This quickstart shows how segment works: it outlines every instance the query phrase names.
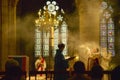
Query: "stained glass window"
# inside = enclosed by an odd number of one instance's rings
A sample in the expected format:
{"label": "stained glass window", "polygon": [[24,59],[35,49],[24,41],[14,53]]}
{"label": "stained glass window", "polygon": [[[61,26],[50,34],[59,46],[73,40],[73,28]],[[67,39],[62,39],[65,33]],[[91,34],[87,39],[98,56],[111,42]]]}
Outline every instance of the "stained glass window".
{"label": "stained glass window", "polygon": [[54,35],[54,55],[56,53],[56,49],[58,49],[58,45],[57,47],[58,43],[64,43],[65,44],[65,48],[63,52],[64,55],[67,55],[67,26],[66,22],[63,22],[60,28],[55,30]]}
{"label": "stained glass window", "polygon": [[41,34],[39,30],[37,29],[35,29],[35,56],[39,56],[41,52],[41,49],[40,51],[41,48]]}
{"label": "stained glass window", "polygon": [[113,12],[113,11],[112,7],[107,4],[107,2],[103,1],[101,5],[101,10],[100,25],[100,43],[101,51],[103,50],[101,49],[106,49],[108,53],[111,53],[113,57],[115,55],[114,44],[115,40],[114,35],[114,30],[115,32],[114,27],[114,23],[112,19],[112,16],[111,16]]}
{"label": "stained glass window", "polygon": [[[43,54],[45,56],[49,56],[49,35],[50,37],[49,33],[42,32],[37,29],[35,29],[35,56],[38,56]],[[65,48],[63,52],[65,56],[66,54],[67,56],[67,24],[64,22],[63,22],[60,28],[59,28],[55,30],[54,31],[54,46],[53,55],[55,55],[56,51],[57,48],[58,50],[58,44],[61,42],[65,44]]]}
{"label": "stained glass window", "polygon": [[61,37],[62,41],[66,46],[64,50],[64,55],[67,55],[67,26],[66,22],[64,22],[62,23],[61,32]]}

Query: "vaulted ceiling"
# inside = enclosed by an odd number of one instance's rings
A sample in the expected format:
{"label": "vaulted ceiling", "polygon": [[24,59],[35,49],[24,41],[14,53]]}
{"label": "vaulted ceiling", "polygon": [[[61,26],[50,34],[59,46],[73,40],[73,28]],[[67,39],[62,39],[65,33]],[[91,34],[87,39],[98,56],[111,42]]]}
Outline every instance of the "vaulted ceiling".
{"label": "vaulted ceiling", "polygon": [[[37,11],[45,5],[47,0],[19,0],[17,7],[17,15],[23,15],[29,13],[36,12]],[[65,10],[65,12],[70,13],[74,11],[75,9],[75,0],[56,0],[56,1],[59,5],[59,6]]]}
{"label": "vaulted ceiling", "polygon": [[[40,8],[44,8],[42,7],[47,3],[45,2],[49,0],[19,0],[17,7],[17,16],[23,16],[27,14],[34,14],[35,13],[36,14]],[[75,1],[78,1],[79,3],[83,0],[55,0],[61,8],[63,8],[65,12],[69,14],[70,13],[74,12],[76,8],[76,5]],[[119,16],[120,14],[120,0],[105,0],[106,1],[113,7],[114,11],[114,16],[117,16],[115,15]],[[93,0],[85,0],[87,1],[85,2],[89,1],[88,2]],[[78,5],[79,5],[81,4],[76,4]],[[103,1],[103,0],[99,0],[102,1]],[[50,0],[52,1],[54,0]]]}

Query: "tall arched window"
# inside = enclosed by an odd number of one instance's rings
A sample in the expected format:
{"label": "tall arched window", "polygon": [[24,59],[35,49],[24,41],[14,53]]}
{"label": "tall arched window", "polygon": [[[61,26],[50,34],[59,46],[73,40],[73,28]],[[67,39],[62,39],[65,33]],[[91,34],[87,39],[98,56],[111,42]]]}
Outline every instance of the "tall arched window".
{"label": "tall arched window", "polygon": [[40,56],[38,55],[46,56],[50,56],[50,57],[54,56],[55,53],[57,48],[59,47],[57,45],[60,43],[64,43],[66,46],[64,51],[65,55],[64,53],[65,56],[67,52],[67,25],[64,18],[64,11],[61,7],[60,9],[58,5],[56,2],[57,1],[47,1],[45,7],[44,5],[43,9],[40,9],[38,13],[38,17],[35,21],[35,24],[37,27],[35,31],[35,56]]}
{"label": "tall arched window", "polygon": [[103,3],[102,1],[101,8],[100,25],[100,41],[101,53],[103,49],[106,49],[107,51],[107,53],[111,53],[113,57],[115,54],[114,45],[115,47],[114,42],[115,42],[114,33],[115,29],[114,31],[114,23],[112,19],[112,16],[113,10],[111,6],[107,4],[108,3],[104,1]]}
{"label": "tall arched window", "polygon": [[[35,31],[35,56],[43,55],[44,56],[49,56],[49,35],[50,37],[49,33],[44,32],[40,31],[36,28]],[[60,43],[64,43],[65,44],[65,48],[63,52],[65,56],[66,54],[67,56],[67,37],[68,33],[67,30],[67,26],[66,22],[63,22],[60,28],[57,28],[54,32],[54,48],[53,55],[55,55],[56,51],[56,49],[59,47],[57,45]]]}
{"label": "tall arched window", "polygon": [[54,55],[56,52],[57,47],[58,49],[58,43],[64,43],[65,44],[65,48],[63,52],[64,55],[67,55],[67,39],[68,31],[67,33],[68,29],[67,31],[67,25],[65,21],[64,21],[59,29],[56,29],[54,33]]}

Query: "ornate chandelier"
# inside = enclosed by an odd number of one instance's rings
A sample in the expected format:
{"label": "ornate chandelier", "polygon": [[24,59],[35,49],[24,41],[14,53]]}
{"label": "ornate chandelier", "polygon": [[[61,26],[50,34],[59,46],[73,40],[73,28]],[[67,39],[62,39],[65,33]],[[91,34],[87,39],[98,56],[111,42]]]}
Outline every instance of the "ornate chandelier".
{"label": "ornate chandelier", "polygon": [[49,32],[52,26],[53,28],[54,26],[54,30],[59,27],[60,27],[62,22],[64,21],[63,16],[64,12],[63,9],[60,9],[56,2],[57,1],[51,1],[53,2],[47,1],[45,6],[44,6],[42,10],[41,8],[38,12],[38,17],[35,21],[35,26],[37,26],[37,27],[41,32],[41,30],[47,32]]}

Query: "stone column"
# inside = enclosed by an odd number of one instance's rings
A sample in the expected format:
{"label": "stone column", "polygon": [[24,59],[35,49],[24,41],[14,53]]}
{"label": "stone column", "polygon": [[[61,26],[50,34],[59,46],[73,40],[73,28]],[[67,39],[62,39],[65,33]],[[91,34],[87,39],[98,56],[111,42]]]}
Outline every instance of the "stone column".
{"label": "stone column", "polygon": [[100,1],[92,0],[87,1],[89,0],[75,0],[76,2],[76,6],[78,10],[78,15],[80,15],[76,17],[79,17],[79,22],[75,24],[78,24],[79,26],[79,32],[80,30],[79,35],[78,33],[80,39],[77,40],[80,40],[76,43],[79,43],[78,52],[79,50],[78,54],[79,52],[80,60],[82,60],[84,62],[86,67],[87,67],[88,63],[89,53],[89,49],[90,49],[94,48],[99,47],[99,13]]}
{"label": "stone column", "polygon": [[1,34],[2,38],[2,44],[1,45],[2,47],[1,54],[2,52],[1,57],[1,62],[2,66],[1,69],[4,70],[4,65],[7,59],[8,55],[12,55],[16,54],[16,5],[18,0],[2,0],[1,4],[2,6],[1,17],[2,15],[1,19],[2,23],[1,21],[2,25],[1,23],[2,31],[2,36]]}
{"label": "stone column", "polygon": [[[2,26],[1,28],[2,24],[2,1],[0,0],[0,44],[2,44]],[[0,70],[2,65],[1,62],[1,60],[0,62]],[[0,46],[0,54],[1,52],[1,50],[2,46]],[[0,59],[1,59],[1,54],[0,55]]]}
{"label": "stone column", "polygon": [[54,63],[53,60],[54,62],[53,58],[54,46],[54,28],[55,27],[51,26],[50,31],[49,44],[49,71],[51,68],[52,70],[54,66],[53,63]]}

